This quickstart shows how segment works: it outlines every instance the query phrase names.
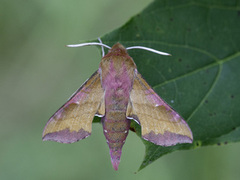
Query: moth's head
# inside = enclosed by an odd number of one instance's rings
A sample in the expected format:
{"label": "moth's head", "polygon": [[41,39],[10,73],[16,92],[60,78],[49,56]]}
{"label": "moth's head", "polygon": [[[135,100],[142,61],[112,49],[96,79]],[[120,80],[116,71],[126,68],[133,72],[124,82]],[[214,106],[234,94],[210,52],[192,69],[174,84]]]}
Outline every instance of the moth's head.
{"label": "moth's head", "polygon": [[110,49],[108,53],[114,55],[112,54],[119,56],[127,55],[128,54],[127,51],[123,45],[119,43],[114,44],[116,45],[112,45],[114,46]]}

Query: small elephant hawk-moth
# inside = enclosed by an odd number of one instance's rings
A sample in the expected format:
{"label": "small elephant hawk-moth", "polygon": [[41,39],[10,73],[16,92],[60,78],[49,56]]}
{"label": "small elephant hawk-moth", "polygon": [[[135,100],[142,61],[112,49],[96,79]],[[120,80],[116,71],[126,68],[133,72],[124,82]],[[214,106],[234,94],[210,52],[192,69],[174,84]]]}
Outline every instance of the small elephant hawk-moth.
{"label": "small elephant hawk-moth", "polygon": [[[132,58],[128,55],[127,50],[136,48],[143,49],[164,55],[170,55],[153,49],[140,46],[135,46],[126,48],[118,42],[111,48],[100,41],[100,43],[97,42],[85,43],[74,45],[68,45],[68,47],[76,47],[88,45],[101,45],[103,52],[103,57],[100,62],[99,69],[77,90],[61,108],[50,118],[45,127],[42,136],[44,141],[48,140],[63,143],[72,143],[88,137],[91,133],[92,129],[92,123],[94,116],[100,116],[103,127],[103,131],[110,151],[111,161],[114,169],[118,171],[122,149],[129,131],[131,119],[135,120],[141,127],[142,138],[157,145],[164,146],[171,146],[180,143],[192,143],[193,138],[192,133],[188,125],[179,114],[172,109],[166,102],[159,97],[143,78],[139,72]],[[103,46],[110,49],[108,53],[104,56]]]}

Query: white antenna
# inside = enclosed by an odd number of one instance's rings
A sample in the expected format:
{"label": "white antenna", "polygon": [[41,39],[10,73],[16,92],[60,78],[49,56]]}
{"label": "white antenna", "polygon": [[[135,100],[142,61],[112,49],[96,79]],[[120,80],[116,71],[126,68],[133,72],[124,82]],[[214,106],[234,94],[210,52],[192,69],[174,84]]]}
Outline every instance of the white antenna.
{"label": "white antenna", "polygon": [[125,48],[128,50],[133,49],[141,49],[149,51],[155,53],[162,55],[172,56],[171,55],[171,54],[163,52],[150,48],[142,46],[131,46],[133,47],[129,47]]}
{"label": "white antenna", "polygon": [[[80,47],[84,46],[97,45],[101,46],[102,50],[102,58],[105,54],[103,46],[104,47],[105,47],[109,49],[110,49],[112,48],[107,45],[103,44],[100,38],[98,38],[99,42],[94,42],[84,43],[71,45],[67,45],[67,47]],[[126,50],[135,49],[141,49],[145,50],[158,54],[162,55],[171,56],[171,54],[163,52],[150,48],[142,46],[133,46],[131,47],[127,47]]]}
{"label": "white antenna", "polygon": [[90,43],[85,43],[70,45],[65,45],[68,47],[79,47],[93,45],[97,45],[105,47],[109,49],[110,49],[112,48],[102,43],[96,42],[88,42]]}
{"label": "white antenna", "polygon": [[[101,45],[102,53],[102,57],[106,56],[105,55],[104,47],[102,46]],[[102,42],[100,38],[99,37],[98,39],[101,44]]]}

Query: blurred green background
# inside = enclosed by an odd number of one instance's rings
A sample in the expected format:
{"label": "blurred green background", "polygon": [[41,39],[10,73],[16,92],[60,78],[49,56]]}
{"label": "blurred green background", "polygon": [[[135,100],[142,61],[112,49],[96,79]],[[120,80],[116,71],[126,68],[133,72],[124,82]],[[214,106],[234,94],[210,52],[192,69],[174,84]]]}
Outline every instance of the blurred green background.
{"label": "blurred green background", "polygon": [[109,152],[102,130],[101,124],[93,124],[93,134],[88,138],[73,144],[62,144],[54,142],[42,142],[41,137],[43,129],[48,119],[67,99],[98,67],[101,56],[99,50],[95,47],[69,48],[63,47],[67,44],[77,43],[87,40],[95,39],[123,25],[129,18],[138,13],[152,1],[150,0],[123,0],[119,1],[105,0],[52,0],[48,1],[32,0],[22,0],[14,1],[0,0],[0,106],[0,136],[1,140],[0,159],[0,179],[128,179],[132,178],[143,179],[240,179],[240,159],[239,155],[240,143],[217,146],[212,146],[186,151],[180,151],[164,156],[143,170],[135,174],[144,157],[144,146],[141,141],[134,133],[130,132],[124,148],[121,163],[117,172],[113,170],[110,160]]}

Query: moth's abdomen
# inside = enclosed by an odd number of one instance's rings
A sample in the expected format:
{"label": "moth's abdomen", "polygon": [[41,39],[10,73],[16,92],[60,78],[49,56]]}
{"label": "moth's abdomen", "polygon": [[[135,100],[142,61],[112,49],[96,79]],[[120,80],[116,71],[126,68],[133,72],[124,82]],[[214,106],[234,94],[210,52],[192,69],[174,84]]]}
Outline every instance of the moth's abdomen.
{"label": "moth's abdomen", "polygon": [[118,168],[118,167],[120,160],[122,151],[122,147],[125,142],[126,138],[127,137],[130,125],[130,120],[127,120],[126,117],[126,111],[108,111],[107,113],[106,111],[105,117],[102,119],[104,134],[106,138],[110,151],[111,160],[114,168],[116,171]]}

